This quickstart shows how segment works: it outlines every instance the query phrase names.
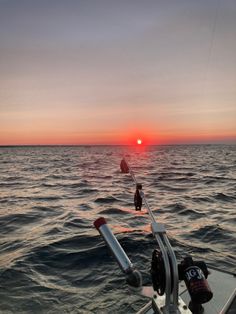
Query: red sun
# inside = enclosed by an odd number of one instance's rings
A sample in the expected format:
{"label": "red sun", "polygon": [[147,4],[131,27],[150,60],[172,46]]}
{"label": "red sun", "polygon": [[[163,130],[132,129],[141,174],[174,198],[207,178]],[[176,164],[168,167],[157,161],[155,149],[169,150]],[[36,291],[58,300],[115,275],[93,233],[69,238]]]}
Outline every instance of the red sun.
{"label": "red sun", "polygon": [[141,139],[137,139],[137,144],[140,145],[142,144],[142,140]]}

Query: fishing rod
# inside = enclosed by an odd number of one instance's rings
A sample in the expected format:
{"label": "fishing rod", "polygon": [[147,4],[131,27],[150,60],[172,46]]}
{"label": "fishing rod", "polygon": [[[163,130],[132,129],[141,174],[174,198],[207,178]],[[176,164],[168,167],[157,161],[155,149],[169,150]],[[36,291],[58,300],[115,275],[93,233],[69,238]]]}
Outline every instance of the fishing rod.
{"label": "fishing rod", "polygon": [[[156,222],[155,218],[146,198],[142,188],[142,184],[138,183],[134,173],[126,158],[124,156],[120,164],[121,173],[129,173],[136,187],[134,199],[135,210],[141,210],[143,201],[146,206],[151,222],[151,227],[152,233],[157,242],[159,249],[155,249],[152,254],[151,271],[152,287],[146,287],[142,286],[142,277],[139,271],[133,265],[115,237],[109,227],[104,217],[98,218],[94,223],[94,225],[101,235],[118,263],[121,269],[126,276],[126,280],[129,286],[134,288],[141,294],[152,298],[152,305],[153,313],[174,314],[190,313],[199,314],[203,312],[202,304],[207,302],[211,299],[213,295],[208,284],[207,279],[209,273],[205,262],[201,261],[193,261],[191,256],[186,257],[178,264],[172,247],[170,243],[163,224]],[[179,280],[184,280],[191,299],[188,307],[179,296],[178,284]],[[160,296],[157,299],[155,292]],[[139,313],[145,314],[146,312]]]}
{"label": "fishing rod", "polygon": [[[140,211],[142,206],[140,199],[144,201],[145,204],[148,211],[149,216],[151,220],[151,226],[152,232],[159,246],[162,256],[164,262],[165,274],[165,287],[158,287],[159,293],[164,294],[165,292],[166,298],[165,306],[168,313],[177,313],[178,303],[178,268],[176,258],[173,250],[168,239],[164,225],[156,222],[155,218],[142,189],[142,185],[137,182],[135,175],[131,167],[124,156],[120,164],[121,172],[130,174],[136,186],[136,190],[135,194],[134,201],[140,202]],[[154,273],[153,271],[153,276],[155,276]],[[157,252],[154,253],[157,254]],[[158,256],[155,257],[158,258]]]}

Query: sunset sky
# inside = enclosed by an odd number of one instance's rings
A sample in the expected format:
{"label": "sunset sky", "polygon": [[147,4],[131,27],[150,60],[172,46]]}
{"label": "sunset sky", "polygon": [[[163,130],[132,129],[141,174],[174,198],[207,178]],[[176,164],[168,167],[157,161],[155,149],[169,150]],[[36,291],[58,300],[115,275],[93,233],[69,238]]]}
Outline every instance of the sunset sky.
{"label": "sunset sky", "polygon": [[53,144],[132,144],[139,137],[147,144],[204,143],[236,143],[236,0],[56,0],[0,0],[0,145]]}

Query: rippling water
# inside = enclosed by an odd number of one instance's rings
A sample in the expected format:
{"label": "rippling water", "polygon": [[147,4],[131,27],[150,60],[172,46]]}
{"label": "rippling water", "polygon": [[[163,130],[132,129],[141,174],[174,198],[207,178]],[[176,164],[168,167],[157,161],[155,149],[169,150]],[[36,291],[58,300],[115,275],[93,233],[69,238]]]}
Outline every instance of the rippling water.
{"label": "rippling water", "polygon": [[236,254],[236,170],[236,145],[198,145],[194,146],[151,146],[146,148],[109,146],[63,147],[0,147],[0,313],[135,313],[147,300],[128,291],[123,275],[93,226],[93,221],[100,216],[104,216],[132,261],[142,273],[145,285],[150,283],[149,273],[151,253],[155,246],[150,230],[150,223],[146,210],[135,213],[133,203],[134,185],[129,175],[120,174],[119,166],[122,155],[126,155],[138,179],[143,185],[146,196],[157,220],[165,224],[169,237],[179,259],[189,253],[197,258],[204,259],[211,265],[230,271],[234,271]]}

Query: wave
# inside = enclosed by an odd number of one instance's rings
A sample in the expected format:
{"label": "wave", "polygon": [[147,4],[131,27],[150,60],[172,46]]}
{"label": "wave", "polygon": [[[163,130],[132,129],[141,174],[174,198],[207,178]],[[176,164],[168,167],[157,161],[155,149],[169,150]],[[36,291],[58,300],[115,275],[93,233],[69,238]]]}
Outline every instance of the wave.
{"label": "wave", "polygon": [[108,208],[110,209],[105,209],[101,211],[100,210],[100,214],[111,215],[119,215],[128,214],[131,212],[127,211],[117,208]]}
{"label": "wave", "polygon": [[228,243],[228,245],[235,243],[235,239],[233,235],[228,231],[218,224],[213,224],[215,225],[207,225],[202,227],[197,230],[192,231],[189,235],[190,238],[197,238],[203,241],[203,242],[212,243],[218,243],[223,241],[227,243]]}
{"label": "wave", "polygon": [[226,202],[231,202],[236,200],[236,196],[228,195],[224,193],[216,193],[218,194],[214,195],[214,197],[217,201],[218,200]]}
{"label": "wave", "polygon": [[94,200],[95,203],[102,204],[110,204],[115,203],[119,200],[118,199],[112,196],[107,196],[109,197],[99,197]]}

